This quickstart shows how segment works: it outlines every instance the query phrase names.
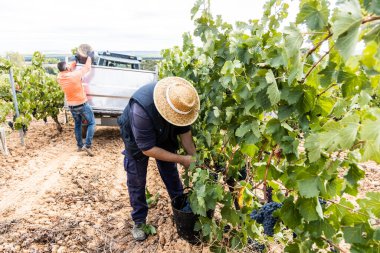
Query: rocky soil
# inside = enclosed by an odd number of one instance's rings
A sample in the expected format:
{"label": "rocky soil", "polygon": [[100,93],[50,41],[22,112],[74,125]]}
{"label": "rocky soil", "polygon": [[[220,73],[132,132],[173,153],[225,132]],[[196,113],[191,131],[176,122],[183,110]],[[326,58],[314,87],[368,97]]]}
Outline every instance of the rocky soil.
{"label": "rocky soil", "polygon": [[25,147],[21,146],[18,132],[11,132],[7,139],[10,156],[0,155],[0,252],[168,252],[208,252],[207,247],[194,246],[179,238],[173,222],[170,201],[154,161],[150,161],[147,180],[149,191],[154,195],[159,192],[158,203],[149,210],[148,222],[157,228],[157,234],[142,242],[135,242],[129,232],[133,225],[130,215],[131,209],[126,184],[126,174],[123,167],[122,144],[117,127],[97,127],[94,139],[94,157],[89,157],[83,152],[77,152],[72,124],[65,125],[62,135],[57,132],[53,123],[33,122],[25,138]]}

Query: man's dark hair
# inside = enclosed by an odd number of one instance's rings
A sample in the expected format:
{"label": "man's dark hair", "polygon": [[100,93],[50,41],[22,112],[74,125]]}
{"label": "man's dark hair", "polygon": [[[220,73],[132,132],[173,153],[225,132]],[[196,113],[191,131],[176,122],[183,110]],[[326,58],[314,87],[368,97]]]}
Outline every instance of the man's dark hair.
{"label": "man's dark hair", "polygon": [[66,62],[59,62],[57,65],[59,71],[61,72],[66,70]]}

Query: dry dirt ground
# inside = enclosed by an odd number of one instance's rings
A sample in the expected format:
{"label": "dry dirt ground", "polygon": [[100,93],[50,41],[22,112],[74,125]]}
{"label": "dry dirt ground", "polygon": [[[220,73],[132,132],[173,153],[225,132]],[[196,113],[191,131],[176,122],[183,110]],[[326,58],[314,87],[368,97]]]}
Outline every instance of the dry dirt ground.
{"label": "dry dirt ground", "polygon": [[[95,157],[89,157],[85,153],[76,151],[73,128],[72,124],[65,125],[61,134],[57,132],[53,123],[33,122],[26,136],[26,145],[21,148],[18,132],[13,132],[8,135],[8,145],[11,155],[6,157],[0,154],[0,252],[177,252],[209,252],[207,247],[191,245],[178,237],[172,218],[172,211],[168,195],[154,163],[150,163],[148,170],[148,189],[152,194],[160,193],[158,204],[149,210],[148,222],[157,227],[157,234],[142,242],[135,242],[129,232],[132,227],[129,199],[125,182],[126,178],[121,152],[123,147],[118,128],[106,127],[97,127],[94,139]],[[361,186],[368,191],[380,191],[379,169],[375,163],[368,163],[363,166],[366,172],[366,177]]]}
{"label": "dry dirt ground", "polygon": [[62,134],[58,134],[53,123],[33,122],[25,138],[26,146],[21,148],[18,132],[11,133],[7,139],[11,155],[7,157],[0,154],[0,252],[168,252],[209,252],[201,246],[194,246],[179,238],[173,222],[170,201],[155,164],[151,162],[148,169],[148,188],[151,193],[161,193],[157,205],[149,210],[148,222],[157,227],[157,234],[142,242],[135,242],[129,232],[133,224],[129,214],[131,209],[126,184],[126,175],[123,167],[122,144],[117,127],[97,127],[94,139],[94,157],[89,157],[83,152],[76,152],[73,124],[65,125]]}

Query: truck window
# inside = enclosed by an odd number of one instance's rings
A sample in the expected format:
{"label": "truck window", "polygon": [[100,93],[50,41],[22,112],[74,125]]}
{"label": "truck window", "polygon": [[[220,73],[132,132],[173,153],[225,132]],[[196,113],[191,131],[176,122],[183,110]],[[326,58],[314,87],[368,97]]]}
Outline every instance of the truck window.
{"label": "truck window", "polygon": [[140,64],[134,63],[121,62],[108,60],[100,58],[98,62],[99,62],[98,65],[101,66],[114,67],[121,68],[136,69],[140,69]]}

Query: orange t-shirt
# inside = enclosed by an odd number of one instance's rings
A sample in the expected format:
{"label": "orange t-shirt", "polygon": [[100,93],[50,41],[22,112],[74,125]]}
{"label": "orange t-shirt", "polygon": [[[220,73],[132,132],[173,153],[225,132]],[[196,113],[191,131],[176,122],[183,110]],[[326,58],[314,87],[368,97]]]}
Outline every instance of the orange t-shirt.
{"label": "orange t-shirt", "polygon": [[[84,66],[79,70],[75,70],[73,71],[69,70],[58,73],[57,80],[64,92],[66,97],[66,100],[69,106],[73,106],[82,104],[88,101],[87,99],[82,82],[82,78],[85,74],[91,70],[91,59],[89,56]],[[74,69],[76,65],[76,61],[70,64],[70,69]]]}

